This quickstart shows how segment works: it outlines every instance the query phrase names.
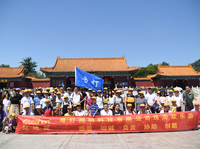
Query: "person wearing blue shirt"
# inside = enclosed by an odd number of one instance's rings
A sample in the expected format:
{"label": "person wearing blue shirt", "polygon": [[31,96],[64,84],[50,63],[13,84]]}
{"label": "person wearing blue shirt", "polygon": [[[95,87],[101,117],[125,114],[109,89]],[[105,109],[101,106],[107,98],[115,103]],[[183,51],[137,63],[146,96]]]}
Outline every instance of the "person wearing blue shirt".
{"label": "person wearing blue shirt", "polygon": [[37,113],[37,108],[36,108],[39,104],[40,106],[40,102],[42,98],[41,96],[41,92],[39,91],[37,91],[36,94],[36,96],[33,101],[34,103],[35,108],[34,113],[36,116],[38,112]]}
{"label": "person wearing blue shirt", "polygon": [[96,98],[94,95],[91,100],[92,100],[92,105],[91,103],[90,107],[89,111],[90,109],[90,114],[89,115],[93,116],[93,118],[96,116],[99,109],[98,105],[96,103]]}

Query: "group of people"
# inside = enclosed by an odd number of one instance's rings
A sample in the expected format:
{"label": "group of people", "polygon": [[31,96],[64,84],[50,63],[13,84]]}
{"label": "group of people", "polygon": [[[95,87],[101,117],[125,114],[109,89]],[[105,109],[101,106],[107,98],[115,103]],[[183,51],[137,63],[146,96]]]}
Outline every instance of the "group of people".
{"label": "group of people", "polygon": [[[22,90],[18,88],[13,89],[12,93],[12,97],[10,97],[9,92],[5,92],[3,96],[4,96],[0,102],[0,126],[5,133],[14,132],[16,128],[16,115],[33,115],[56,116],[90,116],[94,117],[98,115],[103,116],[122,115],[141,114],[162,113],[175,112],[179,112],[183,111],[185,105],[185,111],[198,110],[199,112],[199,103],[195,102],[193,106],[194,93],[191,91],[189,86],[186,86],[186,91],[182,94],[179,93],[179,90],[170,90],[168,96],[166,96],[166,91],[162,88],[156,95],[152,91],[152,87],[148,87],[148,92],[144,97],[144,93],[139,88],[137,91],[138,94],[135,97],[133,94],[133,89],[130,87],[125,97],[122,95],[122,91],[116,88],[113,90],[109,90],[105,87],[102,92],[101,90],[95,91],[91,89],[86,90],[83,88],[74,87],[73,93],[70,87],[67,87],[66,92],[63,87],[51,89],[47,87],[44,93],[43,90],[40,86],[34,94],[32,89],[28,89]],[[8,126],[6,130],[4,128],[8,122]]]}

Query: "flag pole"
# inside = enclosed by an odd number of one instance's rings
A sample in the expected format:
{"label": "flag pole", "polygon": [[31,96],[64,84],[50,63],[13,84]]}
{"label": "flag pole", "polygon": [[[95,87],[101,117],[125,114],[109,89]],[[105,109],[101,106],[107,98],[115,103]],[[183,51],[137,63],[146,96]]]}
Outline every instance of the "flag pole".
{"label": "flag pole", "polygon": [[76,85],[76,65],[75,67],[75,87]]}

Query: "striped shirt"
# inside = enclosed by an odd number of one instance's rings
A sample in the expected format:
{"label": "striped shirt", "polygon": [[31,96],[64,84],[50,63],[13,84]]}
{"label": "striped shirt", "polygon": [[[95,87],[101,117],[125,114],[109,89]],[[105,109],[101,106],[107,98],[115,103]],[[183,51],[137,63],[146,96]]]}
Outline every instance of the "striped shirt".
{"label": "striped shirt", "polygon": [[[98,108],[99,109],[98,105],[95,103],[94,105],[92,104],[90,105],[91,115],[92,117]],[[96,115],[97,115],[97,114],[96,113]]]}

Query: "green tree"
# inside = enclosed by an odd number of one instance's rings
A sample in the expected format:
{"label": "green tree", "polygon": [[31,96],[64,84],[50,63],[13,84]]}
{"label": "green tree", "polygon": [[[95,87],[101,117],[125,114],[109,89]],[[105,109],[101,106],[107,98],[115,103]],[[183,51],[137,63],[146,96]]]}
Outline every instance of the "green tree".
{"label": "green tree", "polygon": [[37,72],[31,72],[27,75],[35,77],[40,79],[47,78],[44,74],[45,73]]}
{"label": "green tree", "polygon": [[192,66],[195,70],[200,72],[200,59],[198,60],[193,63],[191,63]]}
{"label": "green tree", "polygon": [[[135,73],[133,77],[138,78],[144,78],[148,76],[148,75],[152,75],[156,73],[157,72],[158,64],[151,64],[153,63],[150,64],[146,67],[141,67],[139,71]],[[164,61],[164,62],[161,63],[161,65],[165,66],[169,66],[169,63],[168,63]]]}
{"label": "green tree", "polygon": [[163,66],[169,66],[169,63],[168,63],[164,61],[160,64]]}
{"label": "green tree", "polygon": [[28,74],[32,72],[36,72],[35,69],[37,67],[37,63],[32,61],[32,57],[26,57],[28,58],[23,58],[23,61],[21,62],[20,63],[24,66],[26,74],[27,73]]}
{"label": "green tree", "polygon": [[1,64],[0,67],[10,67],[10,65],[8,64]]}

